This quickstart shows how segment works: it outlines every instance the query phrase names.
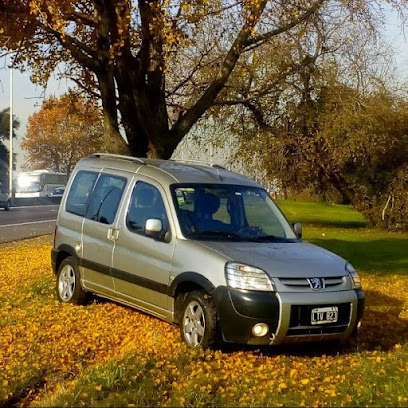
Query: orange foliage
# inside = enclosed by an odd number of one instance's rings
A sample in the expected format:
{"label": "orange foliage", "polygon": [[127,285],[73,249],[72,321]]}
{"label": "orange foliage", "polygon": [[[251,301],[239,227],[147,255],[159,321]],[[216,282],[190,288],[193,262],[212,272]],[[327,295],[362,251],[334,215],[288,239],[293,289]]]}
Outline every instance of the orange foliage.
{"label": "orange foliage", "polygon": [[93,152],[103,150],[102,139],[103,130],[99,111],[97,107],[74,94],[67,94],[58,99],[52,96],[44,102],[40,110],[29,117],[26,136],[21,147],[26,151],[29,164],[25,167],[33,169],[47,168],[56,171],[70,173],[73,167],[79,159]]}

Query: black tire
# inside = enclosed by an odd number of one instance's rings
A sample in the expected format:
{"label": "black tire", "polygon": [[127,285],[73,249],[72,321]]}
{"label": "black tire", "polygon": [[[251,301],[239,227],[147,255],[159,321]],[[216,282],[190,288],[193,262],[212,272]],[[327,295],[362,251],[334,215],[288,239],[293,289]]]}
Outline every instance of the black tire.
{"label": "black tire", "polygon": [[190,346],[206,348],[213,346],[218,343],[217,318],[216,308],[210,296],[202,291],[196,290],[187,294],[181,308],[180,321],[180,330],[182,339]]}
{"label": "black tire", "polygon": [[4,207],[5,212],[6,211],[9,211],[10,209],[10,203],[11,202],[7,201]]}
{"label": "black tire", "polygon": [[80,276],[78,267],[77,263],[73,257],[69,256],[62,261],[59,267],[57,275],[57,281],[56,286],[57,296],[59,301],[65,303],[70,303],[82,305],[87,303],[88,298],[88,294],[82,288],[80,282]]}

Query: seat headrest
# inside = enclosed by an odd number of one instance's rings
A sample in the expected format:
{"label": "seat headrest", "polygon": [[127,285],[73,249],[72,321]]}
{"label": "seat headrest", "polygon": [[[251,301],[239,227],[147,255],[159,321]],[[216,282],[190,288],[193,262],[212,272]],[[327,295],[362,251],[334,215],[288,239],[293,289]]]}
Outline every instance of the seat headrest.
{"label": "seat headrest", "polygon": [[203,193],[198,196],[195,201],[196,207],[196,212],[197,212],[201,214],[207,214],[211,215],[215,213],[219,209],[220,205],[220,200],[216,195],[209,193]]}

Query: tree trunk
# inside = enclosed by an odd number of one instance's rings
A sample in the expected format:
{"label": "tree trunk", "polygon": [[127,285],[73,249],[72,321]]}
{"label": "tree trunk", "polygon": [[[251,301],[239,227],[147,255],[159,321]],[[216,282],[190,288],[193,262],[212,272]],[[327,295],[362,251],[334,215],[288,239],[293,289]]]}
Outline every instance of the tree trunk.
{"label": "tree trunk", "polygon": [[342,198],[343,204],[352,204],[353,207],[359,211],[364,212],[364,208],[361,204],[361,201],[357,195],[349,185],[347,181],[341,175],[334,173],[325,173],[329,183],[339,192]]}
{"label": "tree trunk", "polygon": [[[174,140],[172,133],[170,133],[167,113],[164,101],[164,90],[159,93],[152,90],[150,86],[141,82],[127,74],[128,68],[116,75],[120,100],[119,107],[121,114],[122,123],[125,129],[132,155],[142,157],[147,156],[151,158],[169,159],[180,140]],[[153,76],[150,72],[149,79]],[[129,83],[133,83],[130,88]]]}
{"label": "tree trunk", "polygon": [[118,126],[118,116],[116,102],[116,94],[114,74],[114,69],[110,59],[111,43],[111,35],[115,32],[111,29],[117,23],[116,13],[114,5],[110,0],[95,0],[95,17],[98,22],[96,27],[98,54],[98,66],[94,71],[98,80],[103,110],[104,136],[104,148],[111,153],[125,154],[129,154],[129,149],[124,140],[120,134]]}
{"label": "tree trunk", "polygon": [[139,7],[141,19],[142,44],[137,57],[133,56],[130,49],[130,44],[126,43],[122,49],[122,55],[117,57],[117,63],[115,69],[115,76],[119,94],[119,107],[122,123],[124,127],[132,154],[136,156],[148,156],[154,158],[169,158],[177,144],[171,142],[165,96],[165,85],[163,43],[161,31],[156,28],[163,24],[161,10],[156,0],[139,0]]}
{"label": "tree trunk", "polygon": [[129,154],[130,152],[129,148],[120,133],[118,127],[118,121],[116,103],[116,96],[113,75],[108,70],[97,74],[101,96],[103,111],[104,137],[104,148],[111,153],[124,154]]}

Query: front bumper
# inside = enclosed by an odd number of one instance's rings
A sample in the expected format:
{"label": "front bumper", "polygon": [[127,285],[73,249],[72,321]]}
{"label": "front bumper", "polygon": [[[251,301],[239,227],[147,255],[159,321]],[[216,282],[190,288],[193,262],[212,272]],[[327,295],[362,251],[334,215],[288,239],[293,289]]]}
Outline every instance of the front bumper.
{"label": "front bumper", "polygon": [[[364,311],[365,301],[364,293],[360,290],[353,290],[329,292],[295,293],[262,292],[238,290],[222,286],[215,289],[211,294],[216,305],[222,337],[225,342],[255,345],[272,345],[284,343],[337,340],[345,339],[353,333],[362,317]],[[339,310],[339,322],[319,325],[312,325],[309,320],[311,307],[338,306]],[[259,337],[252,334],[252,327],[258,323],[268,324],[269,330],[265,336]]]}

